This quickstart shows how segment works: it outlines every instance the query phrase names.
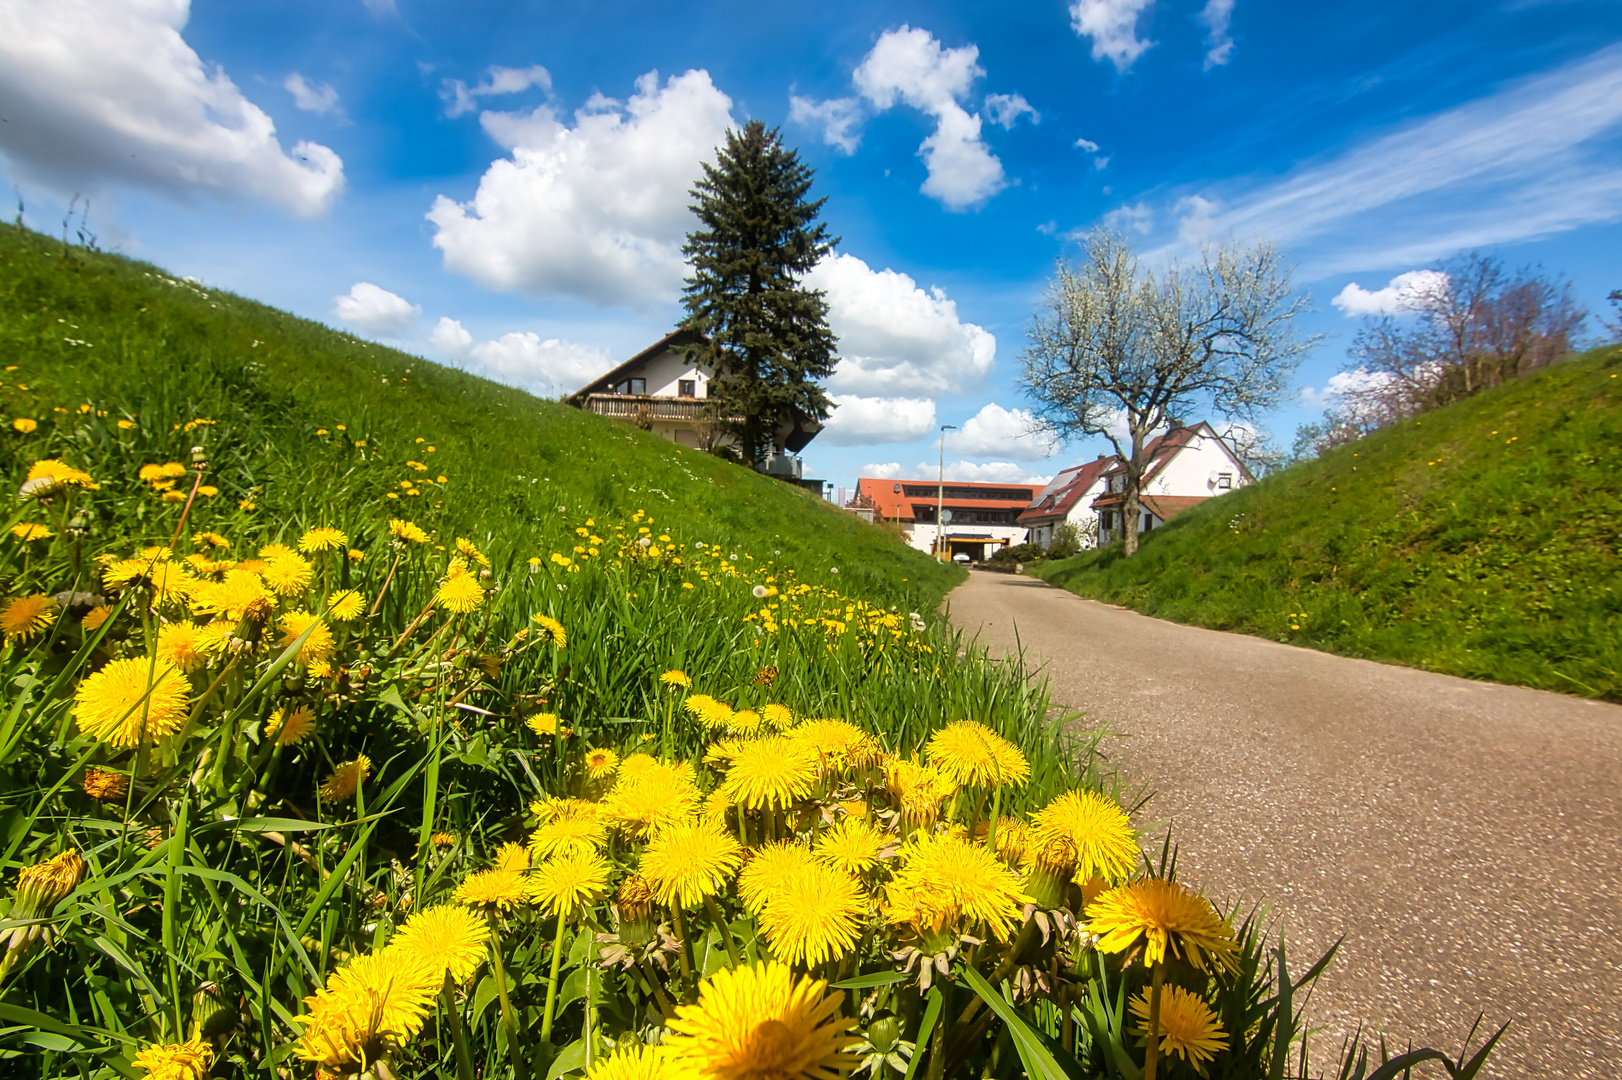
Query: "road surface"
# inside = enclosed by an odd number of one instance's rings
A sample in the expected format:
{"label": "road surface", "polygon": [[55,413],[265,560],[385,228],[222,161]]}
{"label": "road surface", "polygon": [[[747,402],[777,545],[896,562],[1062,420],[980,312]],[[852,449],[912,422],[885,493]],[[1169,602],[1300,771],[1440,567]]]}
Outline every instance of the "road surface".
{"label": "road surface", "polygon": [[1054,701],[1123,737],[1107,741],[1105,754],[1128,782],[1154,792],[1141,820],[1171,821],[1181,849],[1180,878],[1218,900],[1265,903],[1286,929],[1293,968],[1300,972],[1341,934],[1347,942],[1313,997],[1310,1021],[1326,1030],[1312,1041],[1318,1067],[1330,1067],[1344,1032],[1361,1022],[1384,1031],[1392,1044],[1434,1045],[1453,1054],[1479,1009],[1489,1031],[1513,1021],[1485,1075],[1503,1077],[1616,1077],[1622,1074],[1622,707],[1329,655],[1256,638],[1178,625],[1080,598],[1031,578],[976,571],[947,600],[951,620],[1001,655],[1014,652],[1016,639],[1052,683]]}

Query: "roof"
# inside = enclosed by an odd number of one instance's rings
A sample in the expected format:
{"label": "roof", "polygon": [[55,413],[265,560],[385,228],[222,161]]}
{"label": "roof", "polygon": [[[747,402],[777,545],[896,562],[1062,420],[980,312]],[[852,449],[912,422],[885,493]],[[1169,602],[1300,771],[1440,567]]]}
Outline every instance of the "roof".
{"label": "roof", "polygon": [[664,352],[687,346],[708,345],[708,339],[699,331],[682,326],[668,334],[568,397],[565,401],[578,405],[587,394],[612,392],[610,388],[631,371]]}
{"label": "roof", "polygon": [[[1202,421],[1190,426],[1178,426],[1151,440],[1144,448],[1144,458],[1148,462],[1142,482],[1145,486],[1164,468],[1177,453],[1201,437],[1209,438],[1218,442],[1235,462],[1245,481],[1252,483],[1255,479],[1227,442],[1215,432],[1208,422]],[[1114,466],[1107,471],[1110,475],[1124,470],[1125,463],[1117,458]]]}
{"label": "roof", "polygon": [[[867,477],[858,479],[856,495],[869,497],[873,502],[876,514],[889,519],[913,520],[912,506],[917,503],[935,504],[936,485],[922,482]],[[947,507],[957,509],[1019,510],[1026,506],[1038,491],[1037,485],[1026,485],[952,481],[945,485],[947,495],[944,501]],[[962,492],[979,492],[985,497],[994,493],[1014,496],[1005,498],[964,496]],[[908,494],[907,487],[929,487],[929,495]]]}
{"label": "roof", "polygon": [[[1208,500],[1214,496],[1186,496],[1144,495],[1139,498],[1140,504],[1163,522],[1167,521],[1193,506]],[[1108,509],[1118,507],[1125,501],[1125,493],[1111,493],[1095,499],[1091,505],[1096,509]]]}
{"label": "roof", "polygon": [[1100,456],[1097,460],[1063,470],[1054,479],[1020,515],[1017,520],[1020,525],[1031,526],[1064,519],[1086,493],[1118,459]]}

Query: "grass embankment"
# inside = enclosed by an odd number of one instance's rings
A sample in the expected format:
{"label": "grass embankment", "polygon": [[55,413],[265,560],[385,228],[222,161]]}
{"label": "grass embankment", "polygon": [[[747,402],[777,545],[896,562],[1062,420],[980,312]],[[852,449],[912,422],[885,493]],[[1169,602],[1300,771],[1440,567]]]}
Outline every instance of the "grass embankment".
{"label": "grass embankment", "polygon": [[[844,584],[872,600],[930,612],[964,572],[935,562],[808,493],[612,421],[340,333],[255,302],[173,278],[151,265],[76,249],[14,226],[0,226],[0,359],[18,370],[0,375],[0,400],[8,415],[51,422],[54,408],[108,410],[110,415],[74,418],[108,439],[118,418],[139,413],[211,418],[241,450],[210,472],[221,506],[250,498],[256,519],[283,522],[326,517],[331,506],[399,494],[399,514],[469,536],[504,537],[518,555],[527,536],[539,547],[564,513],[615,517],[641,509],[689,527],[692,539],[739,547],[802,569],[838,567]],[[0,462],[9,467],[39,445],[0,438]],[[170,452],[165,441],[142,431],[133,449]],[[408,459],[424,463],[426,472],[404,466]],[[422,494],[406,495],[406,479]],[[209,519],[232,524],[216,510]]]}
{"label": "grass embankment", "polygon": [[1038,576],[1079,594],[1131,607],[1147,615],[1447,673],[1622,702],[1622,349],[1609,345],[1524,379],[1409,421],[1200,506],[1145,537],[1138,556],[1125,560],[1118,545],[1039,567]]}

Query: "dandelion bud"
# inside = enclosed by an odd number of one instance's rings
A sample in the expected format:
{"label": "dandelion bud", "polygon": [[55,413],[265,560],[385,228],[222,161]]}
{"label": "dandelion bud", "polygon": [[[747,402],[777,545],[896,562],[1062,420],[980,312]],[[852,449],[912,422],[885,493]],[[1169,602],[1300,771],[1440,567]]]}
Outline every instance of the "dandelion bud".
{"label": "dandelion bud", "polygon": [[129,784],[128,777],[119,773],[92,767],[86,771],[83,781],[83,790],[89,796],[99,801],[110,801],[120,799],[127,793]]}
{"label": "dandelion bud", "polygon": [[492,575],[490,570],[486,569],[481,569],[478,576],[479,576],[481,580],[486,580],[490,579]]}
{"label": "dandelion bud", "polygon": [[85,877],[86,864],[76,851],[70,849],[48,860],[23,869],[19,875],[13,907],[8,917],[10,921],[31,923],[13,928],[8,934],[0,935],[4,950],[0,957],[0,979],[4,979],[15,966],[23,961],[37,945],[46,939],[50,928],[34,921],[48,919],[58,903],[72,892]]}
{"label": "dandelion bud", "polygon": [[216,983],[204,983],[195,992],[192,1003],[193,1039],[212,1039],[230,1032],[237,1024],[239,1014],[227,999],[221,988]]}

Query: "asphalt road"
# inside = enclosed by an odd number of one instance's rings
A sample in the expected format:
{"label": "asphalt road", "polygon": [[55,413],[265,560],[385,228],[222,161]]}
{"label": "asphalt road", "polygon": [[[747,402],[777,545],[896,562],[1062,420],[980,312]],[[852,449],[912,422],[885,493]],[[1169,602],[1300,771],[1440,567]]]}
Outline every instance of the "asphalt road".
{"label": "asphalt road", "polygon": [[1342,1034],[1361,1022],[1385,1032],[1392,1044],[1434,1045],[1452,1054],[1480,1010],[1489,1029],[1513,1021],[1485,1075],[1504,1077],[1622,1077],[1622,707],[1329,655],[1260,639],[1173,624],[1077,597],[1033,579],[978,571],[947,600],[951,619],[999,653],[1012,653],[1017,639],[1051,681],[1055,700],[1124,737],[1106,742],[1106,753],[1128,782],[1155,793],[1140,820],[1170,820],[1181,847],[1180,878],[1216,899],[1268,904],[1286,932],[1293,968],[1300,972],[1341,934],[1346,944],[1313,997],[1310,1021],[1325,1030],[1311,1042],[1320,1068],[1337,1058]]}

